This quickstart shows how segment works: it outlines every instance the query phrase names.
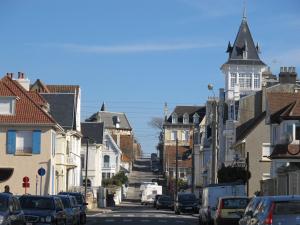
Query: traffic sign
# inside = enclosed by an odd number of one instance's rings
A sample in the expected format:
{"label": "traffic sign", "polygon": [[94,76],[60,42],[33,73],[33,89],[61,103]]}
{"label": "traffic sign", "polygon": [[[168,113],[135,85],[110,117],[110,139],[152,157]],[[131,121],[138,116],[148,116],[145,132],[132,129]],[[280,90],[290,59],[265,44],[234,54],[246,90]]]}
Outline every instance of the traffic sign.
{"label": "traffic sign", "polygon": [[46,171],[42,166],[40,169],[39,167],[38,173],[40,176],[44,176],[46,172]]}
{"label": "traffic sign", "polygon": [[[23,188],[29,188],[30,187],[30,183],[24,183],[22,184]],[[25,191],[25,193],[26,193],[26,192]]]}
{"label": "traffic sign", "polygon": [[28,183],[29,181],[29,177],[25,176],[24,178],[23,176],[23,181],[24,183]]}

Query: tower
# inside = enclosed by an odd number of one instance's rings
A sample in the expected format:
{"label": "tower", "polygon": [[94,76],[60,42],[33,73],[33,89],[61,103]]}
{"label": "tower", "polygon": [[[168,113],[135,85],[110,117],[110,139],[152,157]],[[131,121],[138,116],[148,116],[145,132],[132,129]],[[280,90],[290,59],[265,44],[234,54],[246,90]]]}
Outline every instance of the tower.
{"label": "tower", "polygon": [[[248,24],[246,14],[245,8],[244,11],[241,23],[233,45],[229,42],[227,47],[228,59],[221,67],[221,71],[223,72],[225,79],[224,97],[221,111],[225,114],[219,116],[224,118],[219,118],[219,135],[220,153],[219,157],[221,158],[219,162],[227,164],[231,162],[234,157],[234,152],[230,149],[235,140],[235,128],[238,121],[238,115],[239,99],[244,96],[246,96],[262,89],[262,85],[264,82],[262,73],[267,70],[267,65],[259,58],[260,49],[258,43],[255,46]],[[226,120],[225,124],[222,123]]]}

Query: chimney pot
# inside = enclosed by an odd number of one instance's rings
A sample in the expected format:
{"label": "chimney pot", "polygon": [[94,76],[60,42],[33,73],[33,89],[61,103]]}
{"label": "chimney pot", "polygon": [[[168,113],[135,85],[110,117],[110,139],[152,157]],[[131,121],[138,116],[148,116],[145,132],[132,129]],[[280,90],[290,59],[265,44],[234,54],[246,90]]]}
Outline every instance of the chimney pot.
{"label": "chimney pot", "polygon": [[7,76],[11,78],[12,80],[13,77],[13,73],[7,73]]}
{"label": "chimney pot", "polygon": [[18,79],[19,79],[23,78],[22,77],[21,78],[22,74],[21,72],[18,72]]}

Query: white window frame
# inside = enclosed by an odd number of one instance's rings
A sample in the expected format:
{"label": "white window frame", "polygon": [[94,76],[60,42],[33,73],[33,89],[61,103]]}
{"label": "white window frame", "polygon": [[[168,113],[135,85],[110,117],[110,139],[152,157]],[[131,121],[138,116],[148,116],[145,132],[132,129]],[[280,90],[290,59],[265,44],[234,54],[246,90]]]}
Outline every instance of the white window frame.
{"label": "white window frame", "polygon": [[189,124],[189,116],[186,112],[183,116],[183,124]]}
{"label": "white window frame", "polygon": [[234,88],[237,83],[237,73],[230,73],[230,87],[233,88]]}
{"label": "white window frame", "polygon": [[[16,101],[15,97],[0,97],[0,115],[14,115],[15,113],[15,107]],[[9,104],[9,106],[5,106],[3,105],[5,104]],[[9,107],[9,110],[8,108]]]}
{"label": "white window frame", "polygon": [[18,131],[16,131],[16,152],[23,153],[32,153],[33,143],[33,135],[32,131],[28,131],[20,130]]}
{"label": "white window frame", "polygon": [[251,89],[252,87],[252,74],[250,73],[239,73],[239,85],[240,89]]}
{"label": "white window frame", "polygon": [[172,124],[177,124],[178,122],[178,117],[176,113],[173,113],[172,116]]}
{"label": "white window frame", "polygon": [[265,161],[270,161],[269,157],[271,154],[271,144],[269,143],[263,143],[262,146],[262,160]]}
{"label": "white window frame", "polygon": [[172,132],[171,130],[171,140],[174,141],[178,138],[178,131],[177,130],[173,130]]}
{"label": "white window frame", "polygon": [[260,77],[260,74],[254,74],[253,79],[254,79],[254,83],[253,86],[254,84],[254,89],[260,89],[261,85],[260,79],[261,81]]}

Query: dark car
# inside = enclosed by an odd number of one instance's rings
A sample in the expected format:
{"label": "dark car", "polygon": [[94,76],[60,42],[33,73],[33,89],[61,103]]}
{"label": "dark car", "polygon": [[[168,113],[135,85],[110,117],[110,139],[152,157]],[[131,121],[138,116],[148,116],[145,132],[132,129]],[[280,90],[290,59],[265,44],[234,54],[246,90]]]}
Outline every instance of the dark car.
{"label": "dark car", "polygon": [[87,204],[86,202],[83,194],[79,192],[60,192],[59,195],[70,195],[75,197],[79,206],[80,206],[80,222],[81,224],[85,224],[86,222],[86,214],[88,202]]}
{"label": "dark car", "polygon": [[156,205],[158,200],[161,195],[156,195],[154,199],[153,206],[155,209],[156,207]]}
{"label": "dark car", "polygon": [[173,209],[174,207],[174,202],[171,197],[166,195],[163,195],[159,197],[156,203],[156,209]]}
{"label": "dark car", "polygon": [[62,202],[59,197],[53,196],[36,196],[24,195],[19,198],[22,210],[24,211],[26,223],[27,225],[42,224],[66,225],[66,214]]}
{"label": "dark car", "polygon": [[216,214],[214,220],[214,224],[217,225],[238,225],[239,221],[245,210],[249,202],[249,198],[248,197],[240,196],[225,196],[227,197],[223,197],[219,198],[218,205],[216,209]]}
{"label": "dark car", "polygon": [[68,225],[79,225],[80,223],[80,206],[79,206],[75,197],[70,195],[58,195],[57,198],[58,196],[61,200],[63,204],[66,214],[66,221]]}
{"label": "dark car", "polygon": [[199,207],[198,202],[196,198],[195,194],[191,193],[179,193],[176,201],[174,206],[175,214],[179,214],[182,212],[198,213]]}
{"label": "dark car", "polygon": [[21,209],[19,201],[17,198],[10,194],[0,193],[0,224],[3,225],[24,225],[25,223],[25,219],[23,211]]}
{"label": "dark car", "polygon": [[257,208],[254,213],[253,217],[250,224],[253,225],[269,224],[270,225],[274,224],[291,225],[300,225],[300,195],[291,195],[289,196],[273,196],[263,197],[263,200],[259,204]]}
{"label": "dark car", "polygon": [[246,208],[244,213],[242,217],[239,222],[239,225],[246,225],[250,224],[251,220],[253,217],[255,211],[259,204],[263,199],[262,197],[253,197],[250,201]]}

